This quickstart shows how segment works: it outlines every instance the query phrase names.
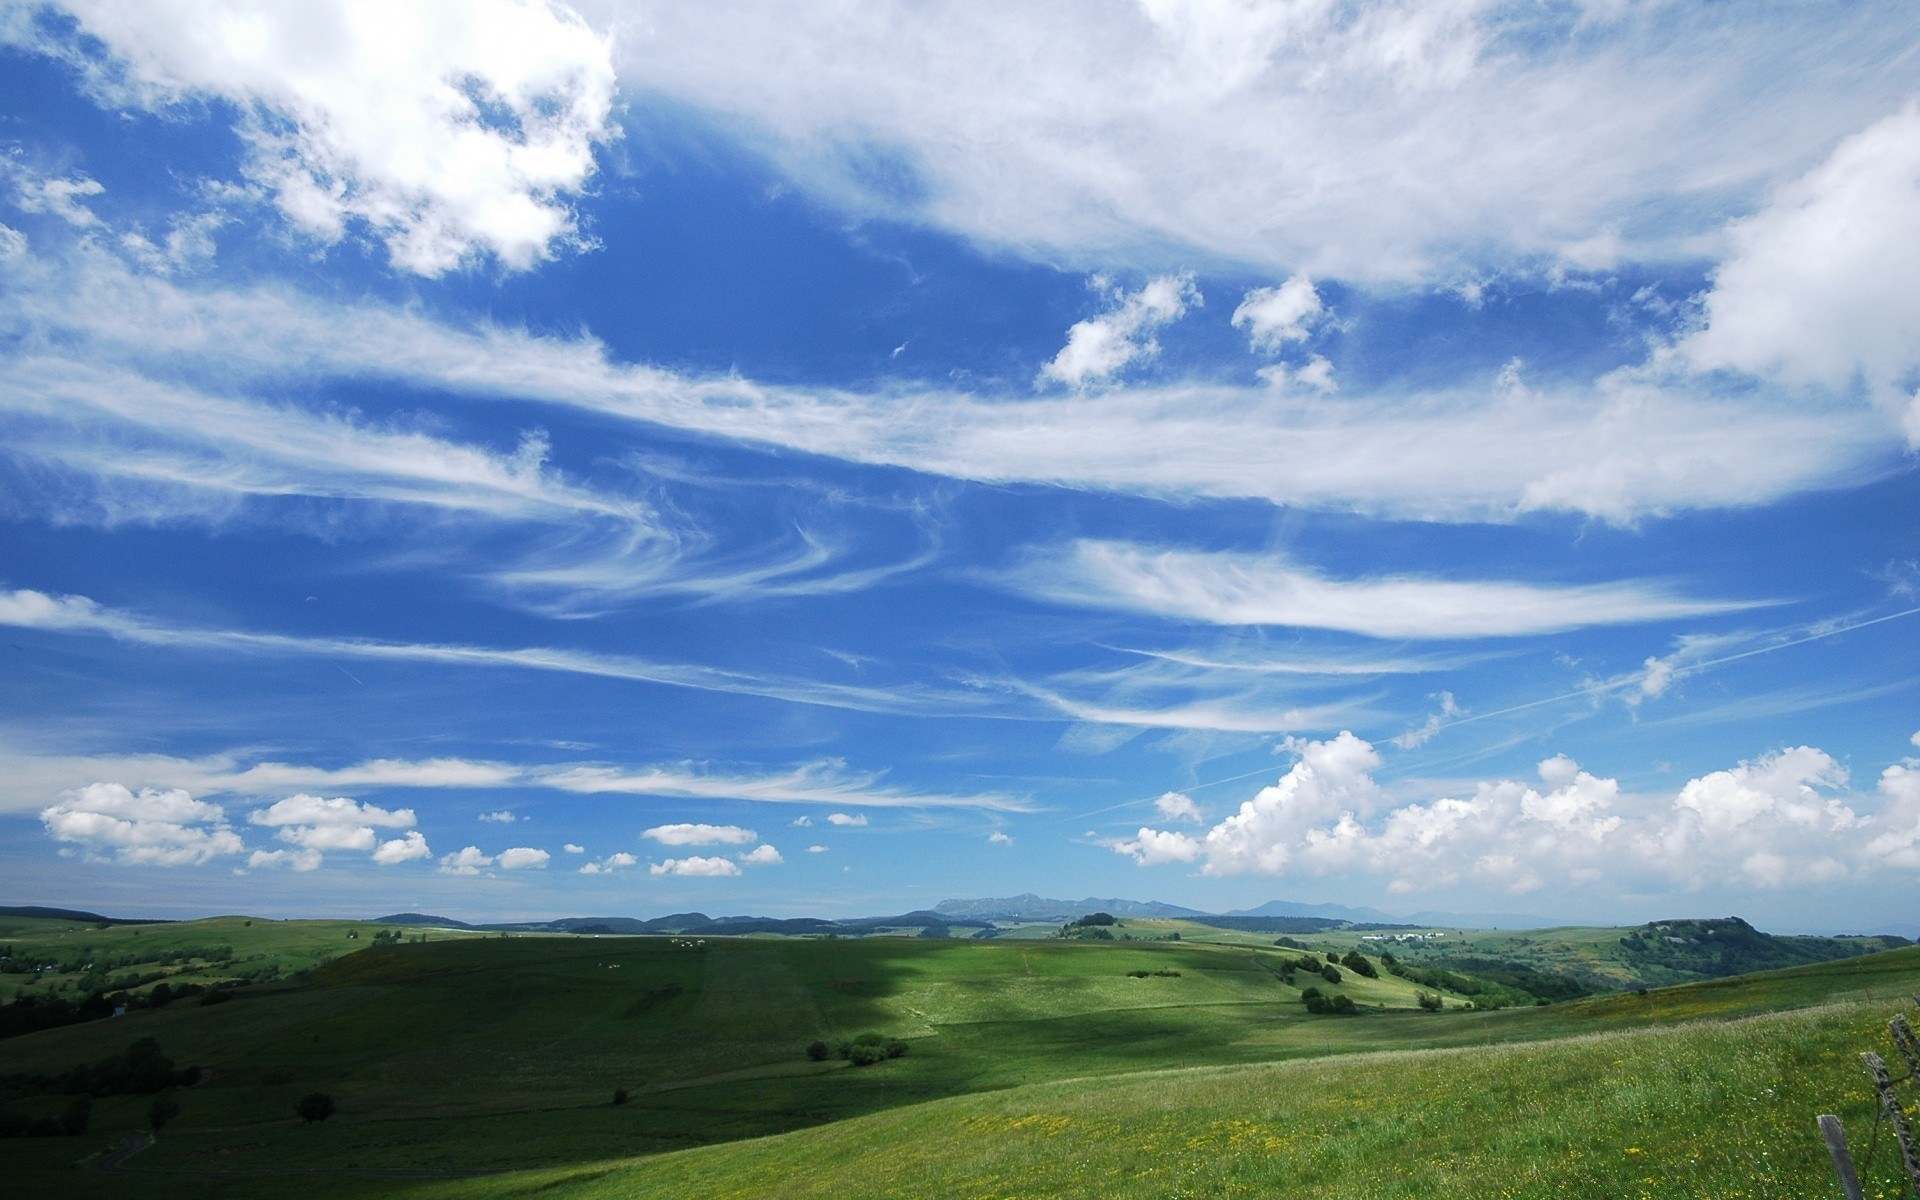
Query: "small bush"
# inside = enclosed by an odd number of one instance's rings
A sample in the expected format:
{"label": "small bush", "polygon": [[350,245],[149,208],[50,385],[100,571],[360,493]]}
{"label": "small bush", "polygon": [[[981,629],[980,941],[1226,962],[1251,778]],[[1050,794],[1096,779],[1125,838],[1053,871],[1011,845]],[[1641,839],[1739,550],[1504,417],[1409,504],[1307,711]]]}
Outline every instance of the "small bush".
{"label": "small bush", "polygon": [[1303,993],[1303,1001],[1308,1012],[1318,1014],[1328,1012],[1330,1005],[1326,997],[1315,991],[1310,995]]}
{"label": "small bush", "polygon": [[1323,996],[1318,986],[1309,986],[1302,990],[1301,997],[1303,1001],[1311,998]]}
{"label": "small bush", "polygon": [[83,1094],[75,1099],[67,1108],[60,1119],[61,1132],[68,1136],[77,1136],[85,1134],[89,1128],[93,1100],[91,1096]]}
{"label": "small bush", "polygon": [[1334,996],[1330,1004],[1330,1009],[1334,1014],[1350,1015],[1358,1012],[1352,998],[1343,994]]}
{"label": "small bush", "polygon": [[1135,969],[1127,972],[1127,976],[1131,978],[1146,978],[1152,973],[1144,969]]}
{"label": "small bush", "polygon": [[613,1105],[618,1106],[626,1104],[629,1098],[629,1092],[623,1087],[619,1087],[614,1090],[612,1100]]}
{"label": "small bush", "polygon": [[1328,983],[1337,984],[1342,981],[1342,976],[1338,969],[1330,962],[1321,967],[1319,973]]}
{"label": "small bush", "polygon": [[808,1059],[816,1062],[825,1061],[832,1053],[831,1049],[824,1041],[816,1040],[808,1045],[805,1052]]}
{"label": "small bush", "polygon": [[1376,969],[1368,959],[1356,951],[1350,951],[1340,959],[1341,964],[1351,969],[1356,973],[1366,978],[1377,978],[1378,974]]}
{"label": "small bush", "polygon": [[167,1124],[180,1114],[180,1107],[177,1101],[167,1094],[155,1098],[149,1106],[147,1114],[149,1127],[156,1135]]}
{"label": "small bush", "polygon": [[329,1094],[314,1092],[303,1097],[294,1104],[295,1113],[309,1124],[326,1121],[336,1112],[336,1104]]}
{"label": "small bush", "polygon": [[1443,1000],[1441,996],[1435,993],[1422,991],[1417,993],[1417,1003],[1420,1008],[1426,1011],[1435,1012],[1440,1011],[1443,1006]]}
{"label": "small bush", "polygon": [[1176,969],[1160,969],[1151,973],[1155,976],[1160,977],[1179,977],[1182,973]]}

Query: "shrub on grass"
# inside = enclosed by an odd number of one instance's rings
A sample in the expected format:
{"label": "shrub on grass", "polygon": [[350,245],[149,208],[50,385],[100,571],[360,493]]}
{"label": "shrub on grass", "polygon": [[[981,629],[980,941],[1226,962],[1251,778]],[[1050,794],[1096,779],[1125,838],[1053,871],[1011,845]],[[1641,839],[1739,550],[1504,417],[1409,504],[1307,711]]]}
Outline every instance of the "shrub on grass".
{"label": "shrub on grass", "polygon": [[808,1059],[817,1062],[824,1061],[831,1055],[832,1051],[824,1041],[816,1040],[808,1045],[805,1052]]}
{"label": "shrub on grass", "polygon": [[903,1040],[869,1032],[860,1035],[851,1041],[843,1043],[838,1047],[838,1056],[857,1067],[870,1065],[882,1061],[903,1056],[908,1051],[908,1044]]}
{"label": "shrub on grass", "polygon": [[334,1114],[337,1108],[333,1099],[329,1094],[315,1092],[307,1095],[295,1102],[294,1111],[308,1124],[326,1121]]}
{"label": "shrub on grass", "polygon": [[180,1113],[180,1107],[177,1101],[169,1095],[163,1095],[155,1098],[149,1106],[147,1114],[149,1127],[157,1134]]}
{"label": "shrub on grass", "polygon": [[1443,1000],[1441,996],[1435,993],[1422,991],[1417,993],[1417,1003],[1420,1008],[1426,1011],[1435,1012],[1440,1011],[1443,1005]]}
{"label": "shrub on grass", "polygon": [[1342,976],[1338,969],[1330,962],[1321,967],[1319,973],[1323,979],[1332,984],[1337,984],[1341,982]]}
{"label": "shrub on grass", "polygon": [[1329,1007],[1331,1012],[1342,1015],[1351,1015],[1357,1012],[1356,1006],[1350,996],[1342,994],[1333,997]]}
{"label": "shrub on grass", "polygon": [[89,1128],[93,1100],[92,1096],[83,1094],[75,1099],[67,1108],[60,1119],[61,1132],[68,1136],[83,1136]]}
{"label": "shrub on grass", "polygon": [[1312,995],[1303,993],[1303,1002],[1308,1012],[1318,1014],[1327,1012],[1330,1007],[1329,1000],[1314,990]]}
{"label": "shrub on grass", "polygon": [[614,1090],[612,1101],[613,1105],[618,1106],[626,1104],[629,1097],[629,1092],[623,1086]]}
{"label": "shrub on grass", "polygon": [[1378,973],[1372,963],[1364,956],[1355,951],[1350,951],[1340,959],[1341,964],[1348,967],[1361,976],[1368,978],[1378,978]]}
{"label": "shrub on grass", "polygon": [[1135,969],[1127,971],[1127,976],[1131,978],[1147,978],[1152,973],[1144,969]]}

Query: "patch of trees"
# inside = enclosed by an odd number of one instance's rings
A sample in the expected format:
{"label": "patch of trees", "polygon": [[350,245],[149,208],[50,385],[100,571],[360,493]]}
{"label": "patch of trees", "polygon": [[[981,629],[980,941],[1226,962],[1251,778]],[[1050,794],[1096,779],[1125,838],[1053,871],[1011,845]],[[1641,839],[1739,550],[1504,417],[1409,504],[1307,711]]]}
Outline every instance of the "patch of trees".
{"label": "patch of trees", "polygon": [[[869,1032],[839,1043],[832,1051],[833,1055],[859,1068],[905,1055],[909,1047],[905,1040]],[[826,1043],[817,1041],[807,1047],[807,1056],[814,1061],[824,1061],[828,1055]]]}
{"label": "patch of trees", "polygon": [[1111,926],[1117,924],[1116,917],[1103,911],[1085,915],[1072,924],[1084,927],[1097,926]]}
{"label": "patch of trees", "polygon": [[[331,1096],[324,1093],[314,1092],[300,1098],[294,1105],[294,1112],[308,1124],[323,1122],[336,1113],[336,1104]],[[624,1102],[625,1092],[622,1090],[617,1093],[616,1103]]]}
{"label": "patch of trees", "polygon": [[1431,966],[1414,966],[1384,955],[1382,961],[1390,973],[1427,988],[1449,991],[1467,997],[1474,1008],[1496,1009],[1513,1006],[1546,1004],[1593,994],[1595,989],[1574,978],[1499,959],[1468,956],[1448,957]]}
{"label": "patch of trees", "polygon": [[0,1007],[0,1039],[111,1017],[118,1008],[162,1007],[182,999],[198,996],[202,1005],[219,1004],[232,998],[225,984],[209,988],[196,984],[175,985],[163,981],[144,994],[118,990],[95,989],[76,999],[22,992],[11,1002]]}
{"label": "patch of trees", "polygon": [[1341,965],[1348,967],[1357,974],[1370,979],[1378,977],[1378,972],[1370,960],[1356,950],[1347,952],[1340,960]]}
{"label": "patch of trees", "polygon": [[1654,921],[1619,939],[1623,958],[1638,969],[1659,968],[1692,978],[1715,978],[1851,957],[1909,944],[1904,939],[1877,937],[1840,938],[1771,935],[1757,930],[1740,918],[1688,919]]}
{"label": "patch of trees", "polygon": [[1357,1015],[1359,1011],[1351,997],[1343,994],[1329,995],[1322,993],[1318,987],[1311,986],[1303,990],[1301,999],[1308,1012],[1316,1014]]}
{"label": "patch of trees", "polygon": [[1128,977],[1135,978],[1162,977],[1179,977],[1182,973],[1176,969],[1166,969],[1150,970],[1138,968],[1127,972]]}
{"label": "patch of trees", "polygon": [[1287,936],[1281,936],[1275,940],[1274,945],[1278,947],[1301,950],[1305,950],[1309,948],[1306,944]]}
{"label": "patch of trees", "polygon": [[0,1108],[0,1138],[67,1136],[80,1136],[87,1132],[90,1122],[93,1101],[91,1096],[83,1095],[76,1098],[58,1118],[47,1116],[31,1118],[9,1109]]}
{"label": "patch of trees", "polygon": [[201,1069],[195,1065],[178,1069],[153,1038],[142,1038],[130,1044],[125,1051],[91,1064],[78,1065],[59,1075],[17,1074],[0,1077],[0,1087],[14,1094],[83,1094],[98,1097],[126,1094],[152,1094],[172,1087],[192,1085],[200,1077]]}

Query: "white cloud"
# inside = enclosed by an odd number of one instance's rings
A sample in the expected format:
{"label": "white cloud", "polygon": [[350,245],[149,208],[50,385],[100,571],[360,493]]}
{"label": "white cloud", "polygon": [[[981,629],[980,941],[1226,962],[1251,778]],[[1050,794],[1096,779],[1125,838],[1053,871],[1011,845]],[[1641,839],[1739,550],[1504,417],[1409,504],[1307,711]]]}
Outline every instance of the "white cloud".
{"label": "white cloud", "polygon": [[516,815],[510,810],[499,810],[480,814],[478,819],[482,822],[499,823],[514,823],[517,819]]}
{"label": "white cloud", "polygon": [[522,769],[510,764],[444,758],[425,760],[374,759],[338,769],[272,762],[263,762],[215,777],[211,782],[221,790],[254,793],[284,789],[337,789],[362,787],[447,788],[469,789],[508,786],[520,781]]}
{"label": "white cloud", "polygon": [[1300,759],[1281,777],[1200,838],[1148,828],[1105,845],[1144,864],[1200,861],[1203,875],[1376,876],[1398,895],[1474,881],[1522,894],[1562,881],[1639,889],[1672,887],[1774,888],[1797,882],[1831,880],[1879,869],[1920,869],[1920,760],[1908,759],[1882,773],[1875,812],[1863,815],[1854,808],[1868,798],[1845,795],[1846,772],[1828,754],[1810,747],[1791,748],[1692,779],[1675,793],[1629,796],[1616,780],[1593,775],[1562,754],[1539,763],[1540,787],[1510,780],[1481,781],[1467,794],[1411,802],[1386,792],[1372,776],[1381,761],[1370,743],[1345,732],[1333,739],[1287,743]]}
{"label": "white cloud", "polygon": [[1200,811],[1190,797],[1181,793],[1169,791],[1160,795],[1154,802],[1157,810],[1163,820],[1182,820],[1200,823],[1204,819]]}
{"label": "white cloud", "polygon": [[497,861],[499,866],[506,870],[529,869],[546,869],[552,857],[549,852],[542,849],[526,847],[513,847],[500,852]]}
{"label": "white cloud", "polygon": [[[1730,369],[1795,385],[1841,392],[1860,380],[1886,404],[1907,406],[1920,359],[1920,300],[1910,282],[1920,275],[1920,102],[1909,101],[1903,108],[1841,142],[1824,163],[1779,190],[1765,208],[1729,227],[1732,252],[1717,269],[1704,300],[1704,325],[1680,344],[1681,357],[1697,370]],[[1909,446],[1920,447],[1920,427],[1908,409]]]}
{"label": "white cloud", "polygon": [[622,794],[676,796],[706,799],[733,799],[786,804],[839,804],[875,807],[980,808],[1021,811],[1028,807],[1024,801],[1008,796],[989,794],[922,793],[883,785],[879,772],[850,772],[842,759],[821,759],[781,771],[755,775],[709,771],[690,764],[633,769],[581,766],[564,768],[542,776],[542,785],[581,794]]}
{"label": "white cloud", "polygon": [[811,854],[818,854],[828,852],[828,847],[814,843],[807,848],[807,852]]}
{"label": "white cloud", "polygon": [[664,844],[676,846],[726,844],[743,844],[755,841],[758,836],[755,831],[737,826],[688,823],[657,826],[644,830],[642,836]]}
{"label": "white cloud", "polygon": [[316,849],[281,849],[270,851],[253,851],[246,862],[249,869],[284,867],[299,872],[306,872],[318,869],[323,864],[323,855]]}
{"label": "white cloud", "polygon": [[1201,854],[1200,842],[1185,834],[1142,827],[1134,838],[1108,843],[1114,851],[1130,856],[1143,867],[1173,862],[1192,862]]}
{"label": "white cloud", "polygon": [[46,175],[10,157],[0,156],[0,178],[10,179],[12,204],[23,212],[54,216],[76,228],[92,229],[101,226],[100,218],[84,203],[88,198],[104,194],[103,184],[84,175],[61,177]]}
{"label": "white cloud", "polygon": [[1597,625],[1636,623],[1735,610],[1748,604],[1685,599],[1655,585],[1633,582],[1556,586],[1484,581],[1457,581],[1411,576],[1334,580],[1277,556],[1150,549],[1128,543],[1081,540],[1057,557],[1036,559],[1011,577],[1017,588],[1059,602],[1125,609],[1224,625],[1275,625],[1337,630],[1385,638],[1456,638],[1529,635]]}
{"label": "white cloud", "polygon": [[997,831],[990,832],[987,838],[990,844],[997,845],[1010,845],[1014,844],[1015,839],[1011,836],[1001,831]]}
{"label": "white cloud", "polygon": [[677,859],[670,858],[650,865],[650,874],[661,875],[717,877],[740,875],[740,866],[726,858],[693,856]]}
{"label": "white cloud", "polygon": [[91,857],[108,857],[125,864],[170,866],[199,865],[218,857],[242,853],[245,848],[239,836],[228,827],[222,807],[194,799],[186,791],[142,789],[136,793],[117,783],[99,782],[68,792],[39,814],[50,837],[77,846]]}
{"label": "white cloud", "polygon": [[563,851],[570,854],[585,854],[585,847],[574,843],[565,843],[563,846]]}
{"label": "white cloud", "polygon": [[315,857],[291,864],[306,871],[320,864],[317,856],[328,851],[358,851],[370,853],[376,862],[388,865],[430,855],[423,838],[416,834],[380,843],[375,828],[409,829],[418,820],[412,809],[389,810],[345,798],[325,798],[299,793],[249,814],[251,824],[276,828],[278,838]]}
{"label": "white cloud", "polygon": [[1097,276],[1092,285],[1109,300],[1109,310],[1102,315],[1075,323],[1069,331],[1068,340],[1055,357],[1042,367],[1041,376],[1078,388],[1109,377],[1132,362],[1155,356],[1160,348],[1152,335],[1158,328],[1184,316],[1189,305],[1198,306],[1203,302],[1191,275],[1157,277],[1130,295],[1116,288],[1106,280]]}
{"label": "white cloud", "polygon": [[864,814],[850,814],[839,812],[835,812],[828,815],[827,819],[830,824],[837,826],[864,826],[868,824],[868,817]]}
{"label": "white cloud", "polygon": [[[509,268],[525,269],[551,256],[556,245],[579,243],[568,198],[581,192],[595,168],[593,148],[615,135],[610,119],[615,84],[608,41],[564,7],[544,0],[442,0],[397,8],[371,0],[339,0],[301,6],[228,4],[204,0],[64,0],[88,35],[101,39],[117,61],[93,67],[96,95],[107,105],[163,111],[187,98],[220,98],[235,106],[248,176],[301,232],[326,245],[338,241],[356,221],[384,240],[391,260],[401,269],[433,277],[488,254]],[[42,41],[40,48],[85,62],[81,48]]]}
{"label": "white cloud", "polygon": [[401,837],[381,842],[372,854],[372,860],[379,865],[393,865],[410,860],[432,858],[432,853],[422,834],[416,830],[410,830]]}
{"label": "white cloud", "polygon": [[747,865],[776,865],[784,862],[784,858],[777,849],[769,844],[761,844],[751,851],[737,856],[740,862]]}
{"label": "white cloud", "polygon": [[804,828],[814,825],[810,816],[803,815],[796,818],[791,822],[792,826]]}
{"label": "white cloud", "polygon": [[605,874],[636,866],[638,861],[635,855],[624,852],[616,852],[599,861],[591,861],[584,864],[578,869],[580,874]]}
{"label": "white cloud", "polygon": [[1402,749],[1415,749],[1433,738],[1446,724],[1449,719],[1459,715],[1463,712],[1452,693],[1443,691],[1436,696],[1440,702],[1438,711],[1430,714],[1419,727],[1409,730],[1391,739],[1392,744]]}
{"label": "white cloud", "polygon": [[1232,325],[1246,328],[1253,349],[1275,354],[1289,342],[1306,340],[1324,311],[1322,301],[1311,279],[1303,274],[1295,274],[1278,287],[1256,289],[1247,293],[1233,314]]}
{"label": "white cloud", "polygon": [[439,869],[442,873],[465,876],[474,876],[480,874],[481,870],[494,865],[494,858],[484,854],[475,846],[468,846],[457,852],[441,857]]}
{"label": "white cloud", "polygon": [[1884,52],[1911,34],[1912,17],[1897,6],[1774,10],[1746,19],[1698,5],[1541,5],[1522,0],[1471,0],[1461,3],[1142,4],[1132,9],[952,4],[935,7],[866,0],[828,10],[787,12],[739,2],[649,8],[643,35],[619,40],[621,78],[715,114],[815,195],[854,211],[933,225],[1046,260],[1166,262],[1169,246],[1271,269],[1378,281],[1441,280],[1559,255],[1614,228],[1620,257],[1678,258],[1719,223],[1729,201],[1753,194],[1897,103],[1913,88],[1913,71]]}

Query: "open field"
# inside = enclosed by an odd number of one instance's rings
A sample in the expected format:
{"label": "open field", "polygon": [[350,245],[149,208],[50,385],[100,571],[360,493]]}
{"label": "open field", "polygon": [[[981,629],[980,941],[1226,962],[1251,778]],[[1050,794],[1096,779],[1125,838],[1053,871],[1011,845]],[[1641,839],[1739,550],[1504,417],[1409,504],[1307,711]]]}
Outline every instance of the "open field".
{"label": "open field", "polygon": [[[101,1099],[88,1136],[0,1141],[0,1155],[43,1195],[114,1195],[137,1177],[144,1195],[288,1195],[312,1182],[319,1194],[509,1195],[536,1185],[524,1174],[433,1183],[368,1174],[560,1169],[537,1180],[564,1195],[809,1195],[772,1178],[798,1172],[840,1195],[1233,1194],[1297,1176],[1337,1195],[1504,1194],[1493,1182],[1577,1180],[1606,1152],[1679,1171],[1681,1133],[1654,1134],[1665,1112],[1714,1130],[1701,1170],[1722,1189],[1654,1194],[1789,1194],[1726,1172],[1731,1148],[1761,1129],[1778,1156],[1809,1136],[1815,1111],[1867,1112],[1852,1051],[1877,1045],[1875,1029],[1920,983],[1920,948],[1666,990],[1503,1011],[1422,1013],[1406,980],[1298,977],[1374,1010],[1357,1017],[1310,1016],[1277,973],[1293,951],[1196,937],[1128,942],[626,937],[474,937],[377,946],[335,958],[303,978],[247,986],[225,1005],[179,1004],[0,1041],[0,1074],[55,1074],[152,1036],[177,1063],[209,1067],[211,1079],[179,1092],[181,1116],[117,1178],[74,1171],[68,1164],[143,1123],[147,1096]],[[865,1068],[806,1059],[805,1045],[870,1031],[905,1039],[907,1056]],[[293,1100],[316,1089],[337,1098],[340,1115],[316,1127],[293,1117]],[[1406,1168],[1411,1157],[1434,1160],[1423,1192],[1359,1182]],[[275,923],[293,947],[324,940],[320,923]],[[33,1116],[57,1113],[62,1097],[30,1096],[18,1103]],[[1500,1125],[1500,1139],[1468,1132],[1475,1120]],[[1804,1154],[1780,1169],[1812,1181]],[[1383,1050],[1452,1052],[1378,1058]]]}

